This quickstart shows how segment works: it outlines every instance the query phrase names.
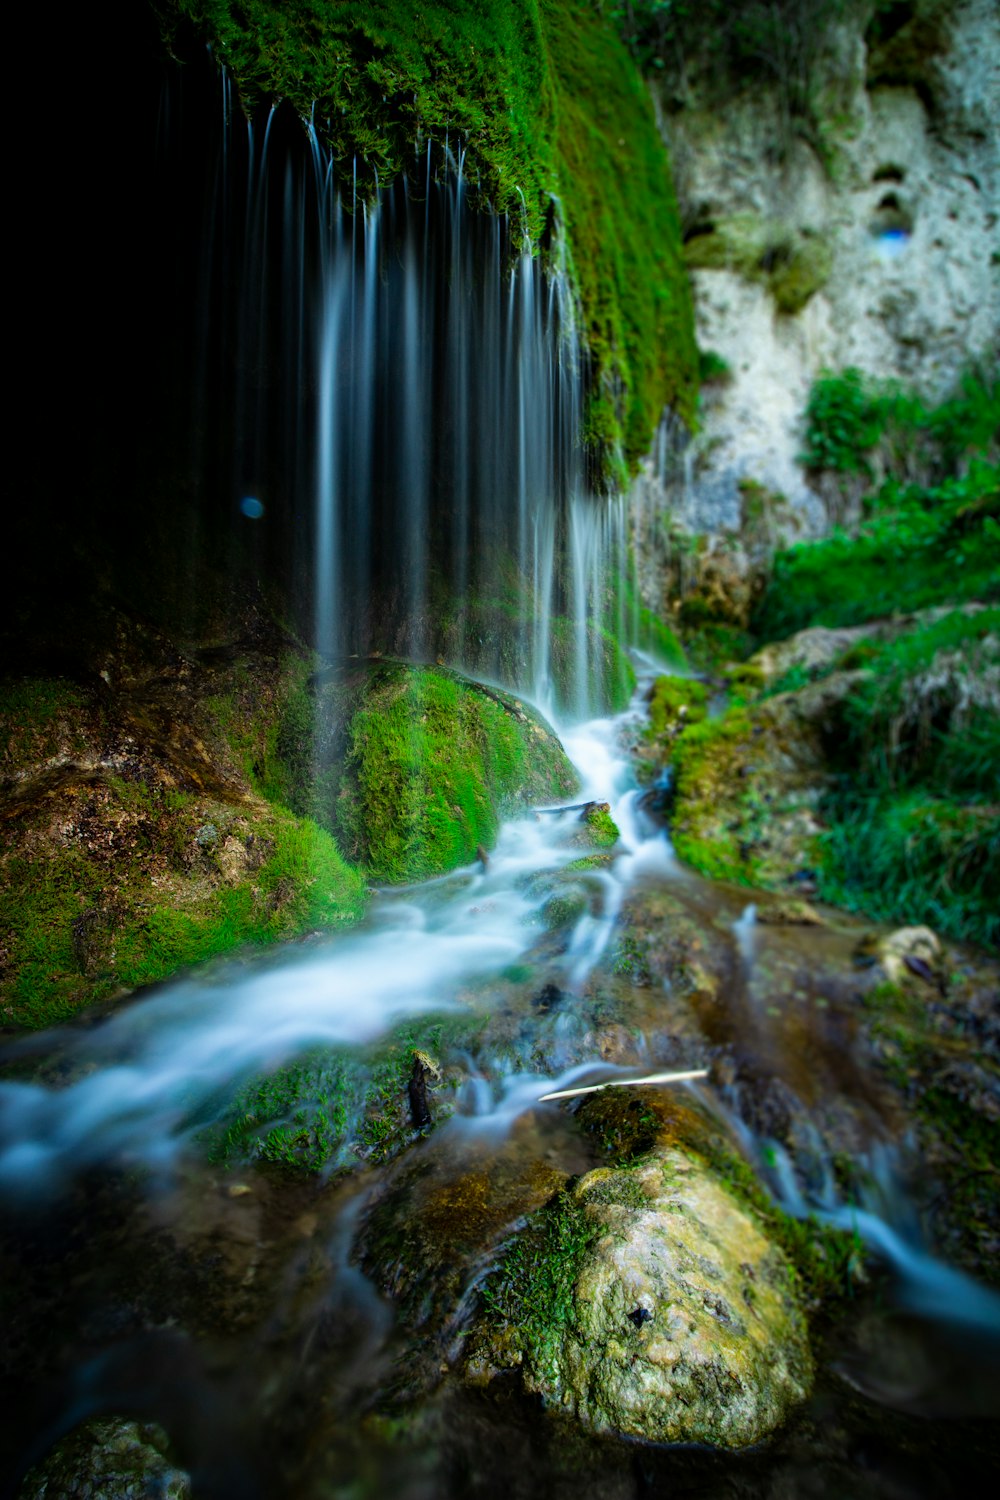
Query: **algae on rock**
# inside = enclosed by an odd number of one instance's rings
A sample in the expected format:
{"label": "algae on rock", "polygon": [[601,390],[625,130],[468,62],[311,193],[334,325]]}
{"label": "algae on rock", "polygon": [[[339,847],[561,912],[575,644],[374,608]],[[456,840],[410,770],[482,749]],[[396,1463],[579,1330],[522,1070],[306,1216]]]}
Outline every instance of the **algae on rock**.
{"label": "algae on rock", "polygon": [[547,1210],[549,1235],[528,1279],[527,1296],[547,1298],[544,1308],[519,1309],[517,1283],[508,1260],[499,1290],[487,1294],[493,1331],[474,1339],[467,1375],[480,1382],[508,1364],[519,1363],[525,1387],[595,1430],[656,1442],[703,1442],[737,1449],[760,1441],[809,1393],[813,1364],[794,1271],[749,1212],[695,1155],[668,1145],[629,1168],[594,1170]]}

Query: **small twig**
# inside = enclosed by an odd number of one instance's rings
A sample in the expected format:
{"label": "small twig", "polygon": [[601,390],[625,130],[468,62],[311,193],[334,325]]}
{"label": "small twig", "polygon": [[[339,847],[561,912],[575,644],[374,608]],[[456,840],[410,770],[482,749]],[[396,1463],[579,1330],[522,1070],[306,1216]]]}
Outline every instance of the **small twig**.
{"label": "small twig", "polygon": [[640,1078],[611,1080],[600,1084],[553,1092],[540,1096],[539,1102],[545,1102],[598,1092],[610,1087],[628,1087],[649,1084],[658,1084],[680,1082],[708,1077],[708,1069],[664,1073],[644,1076]]}
{"label": "small twig", "polygon": [[610,803],[592,800],[576,804],[551,808],[539,808],[533,809],[536,815],[541,814],[557,815],[577,811],[585,813],[593,809],[609,810]]}

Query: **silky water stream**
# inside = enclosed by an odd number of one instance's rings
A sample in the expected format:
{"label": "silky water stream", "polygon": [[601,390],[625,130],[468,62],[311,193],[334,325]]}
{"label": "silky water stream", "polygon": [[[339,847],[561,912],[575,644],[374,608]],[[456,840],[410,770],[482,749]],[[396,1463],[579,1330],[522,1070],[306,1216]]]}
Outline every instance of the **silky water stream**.
{"label": "silky water stream", "polygon": [[[0,1092],[0,1167],[6,1367],[4,1468],[15,1494],[27,1468],[76,1423],[106,1414],[162,1424],[197,1496],[572,1496],[706,1495],[929,1496],[968,1494],[985,1474],[998,1387],[1000,1302],[921,1247],[902,1186],[906,1141],[856,1052],[849,954],[857,934],[847,919],[810,929],[761,925],[743,893],[685,873],[634,778],[627,748],[641,728],[643,684],[628,714],[569,727],[562,736],[589,798],[609,802],[622,836],[612,861],[580,870],[579,812],[523,817],[506,825],[488,861],[419,888],[379,893],[361,929],[160,987],[115,1011],[7,1050]],[[462,1339],[504,1246],[560,1184],[600,1163],[597,1145],[577,1124],[575,1102],[538,1103],[550,1091],[661,1069],[706,1068],[708,1082],[674,1086],[729,1135],[791,1214],[814,1210],[852,1231],[875,1255],[847,1310],[823,1335],[822,1370],[813,1398],[767,1446],[740,1454],[642,1445],[583,1435],[502,1381],[476,1392],[461,1381]],[[342,1121],[343,1143],[313,1175],[229,1158],[210,1149],[243,1086],[323,1046],[362,1060],[430,1035],[444,1083],[429,1093],[433,1127],[411,1134],[395,1155],[359,1145],[360,1119]],[[867,1161],[867,1202],[847,1208],[833,1185],[831,1142]],[[576,915],[553,925],[553,900]]]}

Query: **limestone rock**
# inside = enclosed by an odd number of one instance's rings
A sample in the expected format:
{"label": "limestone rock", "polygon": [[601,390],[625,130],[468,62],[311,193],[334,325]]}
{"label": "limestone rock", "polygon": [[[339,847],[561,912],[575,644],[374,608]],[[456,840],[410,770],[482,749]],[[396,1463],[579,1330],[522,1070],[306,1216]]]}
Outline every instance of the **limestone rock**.
{"label": "limestone rock", "polygon": [[[765,85],[748,89],[717,109],[692,80],[681,105],[665,98],[660,118],[674,170],[692,270],[698,344],[724,359],[730,379],[706,390],[684,482],[660,475],[670,492],[662,506],[695,533],[737,531],[740,526],[740,484],[749,478],[785,495],[806,531],[823,530],[831,499],[800,467],[801,417],[810,385],[821,370],[849,367],[914,384],[934,399],[954,384],[970,359],[993,349],[1000,310],[1000,285],[995,256],[1000,178],[1000,139],[993,125],[1000,85],[1000,17],[994,0],[948,0],[911,8],[914,17],[888,38],[865,36],[862,10],[844,18],[829,39],[812,88],[813,138],[783,130],[778,93]],[[944,12],[944,21],[925,24],[928,9]]]}
{"label": "limestone rock", "polygon": [[943,956],[941,944],[933,930],[925,926],[918,926],[898,929],[878,940],[874,945],[873,956],[889,981],[895,984],[901,984],[912,974],[930,981],[935,980],[941,972]]}
{"label": "limestone rock", "polygon": [[573,1208],[594,1233],[577,1267],[568,1320],[552,1323],[551,1336],[528,1344],[522,1353],[522,1376],[526,1387],[575,1416],[590,1429],[656,1442],[699,1442],[739,1449],[762,1440],[810,1390],[812,1363],[805,1323],[788,1263],[733,1194],[694,1156],[668,1146],[631,1169],[597,1169],[584,1176],[573,1193]]}

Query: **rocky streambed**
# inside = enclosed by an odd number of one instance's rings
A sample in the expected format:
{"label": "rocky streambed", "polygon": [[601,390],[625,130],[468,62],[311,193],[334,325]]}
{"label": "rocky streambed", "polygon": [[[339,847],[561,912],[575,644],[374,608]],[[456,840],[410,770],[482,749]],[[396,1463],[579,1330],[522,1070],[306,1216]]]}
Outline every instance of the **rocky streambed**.
{"label": "rocky streambed", "polygon": [[[891,933],[783,891],[756,894],[681,867],[626,752],[643,727],[640,714],[566,733],[590,808],[508,822],[489,856],[425,886],[377,893],[362,928],[136,998],[103,1020],[7,1051],[0,1095],[5,1226],[7,1467],[24,1494],[373,1495],[599,1493],[943,1495],[965,1491],[995,1460],[999,1303],[983,1283],[995,1261],[996,962],[917,930]],[[704,1072],[687,1084],[631,1086],[630,1080],[664,1070]],[[545,1093],[612,1086],[545,1103]]]}

